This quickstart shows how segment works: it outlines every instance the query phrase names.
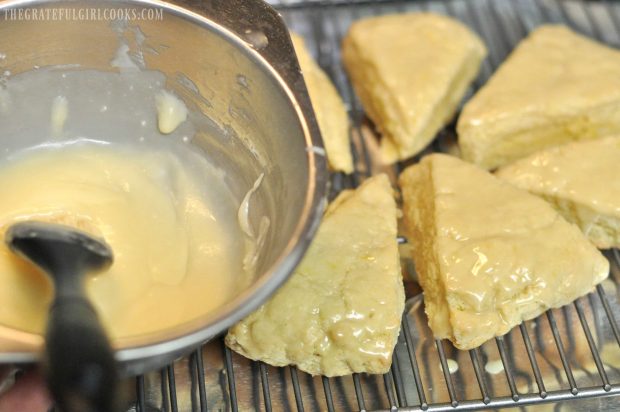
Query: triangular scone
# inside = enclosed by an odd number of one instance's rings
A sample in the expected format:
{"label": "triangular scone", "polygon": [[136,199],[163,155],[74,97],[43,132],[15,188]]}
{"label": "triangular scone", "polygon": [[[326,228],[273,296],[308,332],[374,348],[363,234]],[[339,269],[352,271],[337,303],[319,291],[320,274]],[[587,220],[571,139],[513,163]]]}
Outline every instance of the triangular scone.
{"label": "triangular scone", "polygon": [[313,59],[306,47],[303,38],[291,32],[291,37],[308,90],[327,153],[328,164],[332,170],[341,171],[348,173],[352,173],[354,169],[349,139],[349,120],[345,106],[340,96],[328,77]]}
{"label": "triangular scone", "polygon": [[397,211],[391,187],[385,174],[368,179],[357,190],[344,192],[329,206],[316,236],[302,262],[287,282],[265,305],[230,329],[225,341],[230,348],[249,358],[262,361],[275,366],[296,365],[299,369],[314,375],[337,376],[355,373],[384,373],[389,371],[393,349],[396,343],[405,302],[397,243]]}
{"label": "triangular scone", "polygon": [[570,143],[565,145],[548,149],[537,153],[498,170],[497,175],[516,186],[540,196],[551,203],[566,219],[578,225],[587,237],[598,247],[604,249],[620,246],[620,137],[609,137],[600,140]]}
{"label": "triangular scone", "polygon": [[411,13],[368,18],[354,22],[343,42],[343,61],[357,94],[360,98],[366,111],[383,135],[381,149],[384,160],[389,163],[408,158],[418,153],[426,147],[445,124],[449,122],[468,87],[477,74],[486,50],[479,37],[461,23],[449,17],[428,13]]}
{"label": "triangular scone", "polygon": [[537,316],[549,308],[560,307],[589,292],[608,275],[609,264],[605,257],[584,237],[577,226],[567,222],[545,201],[502,180],[475,166],[448,155],[432,154],[404,171],[399,180],[403,194],[405,226],[419,279],[424,291],[425,307],[431,329],[437,338],[449,338],[459,350],[474,348],[491,338],[504,334],[523,321]]}
{"label": "triangular scone", "polygon": [[464,107],[458,122],[457,129],[463,158],[487,169],[492,169],[551,146],[562,144],[572,140],[584,140],[620,134],[620,52],[576,33],[563,26],[548,25],[540,27],[523,40],[487,83]]}

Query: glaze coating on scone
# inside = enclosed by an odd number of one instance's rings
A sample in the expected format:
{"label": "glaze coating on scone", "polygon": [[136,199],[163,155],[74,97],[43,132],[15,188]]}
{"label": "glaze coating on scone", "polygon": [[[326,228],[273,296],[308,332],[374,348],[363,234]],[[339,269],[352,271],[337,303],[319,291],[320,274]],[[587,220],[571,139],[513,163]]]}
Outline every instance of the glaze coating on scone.
{"label": "glaze coating on scone", "polygon": [[288,281],[265,305],[230,329],[225,342],[232,349],[251,359],[262,361],[275,366],[295,365],[301,370],[314,375],[339,376],[354,373],[387,373],[390,368],[393,350],[397,340],[405,301],[397,243],[397,210],[390,183],[384,174],[367,179],[356,191],[344,191],[329,207],[316,236],[302,262]]}
{"label": "glaze coating on scone", "polygon": [[524,320],[534,318],[548,309],[562,306],[589,292],[608,275],[609,262],[583,235],[577,226],[567,222],[546,202],[497,178],[484,170],[453,157],[441,154],[431,154],[403,172],[399,181],[403,192],[405,228],[414,259],[417,274],[424,291],[425,308],[434,337],[450,339],[458,349],[471,349],[496,336],[503,335]]}
{"label": "glaze coating on scone", "polygon": [[605,249],[620,246],[620,138],[614,136],[593,141],[575,142],[542,151],[513,163],[498,170],[497,175],[501,178],[520,188],[542,197],[552,205],[569,221],[578,225],[582,231],[598,248]]}

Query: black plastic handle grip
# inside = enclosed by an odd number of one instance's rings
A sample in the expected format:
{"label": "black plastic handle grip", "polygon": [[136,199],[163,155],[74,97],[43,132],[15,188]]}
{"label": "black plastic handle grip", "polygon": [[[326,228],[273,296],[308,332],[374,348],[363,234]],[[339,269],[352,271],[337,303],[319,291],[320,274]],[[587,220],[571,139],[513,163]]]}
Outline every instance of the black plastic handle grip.
{"label": "black plastic handle grip", "polygon": [[48,385],[58,405],[63,412],[111,412],[115,410],[117,377],[117,372],[114,357],[107,337],[91,304],[84,298],[77,296],[64,296],[56,299],[50,308],[46,337],[46,370]]}

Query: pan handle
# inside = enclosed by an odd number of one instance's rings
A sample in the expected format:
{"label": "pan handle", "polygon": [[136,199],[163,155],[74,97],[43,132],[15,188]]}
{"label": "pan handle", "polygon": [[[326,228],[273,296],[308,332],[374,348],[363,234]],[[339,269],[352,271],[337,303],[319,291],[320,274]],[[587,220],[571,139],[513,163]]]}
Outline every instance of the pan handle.
{"label": "pan handle", "polygon": [[243,39],[274,68],[290,89],[301,109],[314,142],[322,142],[308,93],[288,30],[284,21],[279,13],[272,7],[262,0],[171,0],[172,3],[203,16],[216,23]]}

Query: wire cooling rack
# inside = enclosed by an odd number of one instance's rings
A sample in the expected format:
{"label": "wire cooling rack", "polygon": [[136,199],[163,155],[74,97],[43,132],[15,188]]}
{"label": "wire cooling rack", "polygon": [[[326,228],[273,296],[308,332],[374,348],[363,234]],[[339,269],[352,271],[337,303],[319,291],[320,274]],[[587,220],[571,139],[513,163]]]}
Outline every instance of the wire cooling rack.
{"label": "wire cooling rack", "polygon": [[[427,326],[419,290],[412,281],[406,281],[408,300],[391,371],[383,376],[356,375],[338,378],[312,377],[293,368],[275,368],[245,359],[225,348],[221,339],[210,342],[189,356],[161,370],[127,381],[125,387],[133,399],[127,411],[249,411],[347,411],[351,410],[430,411],[460,411],[519,407],[523,410],[591,410],[620,411],[620,383],[620,332],[616,319],[620,318],[618,279],[620,275],[620,255],[615,251],[608,253],[612,269],[610,277],[592,293],[563,308],[551,311],[474,350],[458,351],[448,342],[434,340]],[[353,175],[334,174],[332,178],[333,196],[341,189],[354,186],[368,175],[384,171],[395,177],[404,165],[387,169],[374,161],[375,144],[373,127],[367,121],[341,66],[339,44],[351,22],[366,16],[417,10],[433,11],[454,16],[466,23],[482,36],[490,52],[469,94],[482,85],[520,39],[543,22],[563,23],[602,42],[618,47],[620,43],[620,5],[604,1],[502,0],[371,1],[367,0],[272,0],[291,28],[304,36],[311,51],[335,83],[348,105],[353,126],[351,133],[356,169]],[[455,138],[452,125],[443,130],[429,150],[449,150]],[[410,261],[402,263],[412,280],[415,276]]]}

